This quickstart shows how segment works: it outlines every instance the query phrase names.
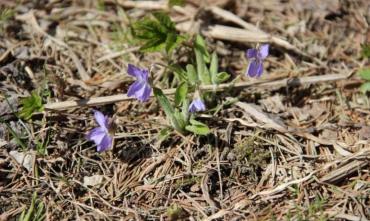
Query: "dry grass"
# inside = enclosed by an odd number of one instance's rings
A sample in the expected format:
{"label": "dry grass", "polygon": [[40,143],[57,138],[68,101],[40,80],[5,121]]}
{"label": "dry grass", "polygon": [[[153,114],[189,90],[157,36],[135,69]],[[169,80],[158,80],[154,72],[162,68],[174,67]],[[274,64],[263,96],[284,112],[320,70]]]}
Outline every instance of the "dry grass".
{"label": "dry grass", "polygon": [[[2,121],[0,128],[0,220],[17,220],[23,211],[30,211],[33,197],[35,202],[34,211],[40,211],[46,220],[352,220],[370,220],[370,181],[369,170],[370,148],[370,103],[368,97],[357,91],[361,81],[354,73],[359,69],[369,65],[369,61],[360,57],[361,44],[369,41],[370,5],[367,0],[355,1],[265,0],[259,1],[227,0],[187,1],[184,7],[177,6],[170,10],[172,19],[178,24],[178,29],[190,33],[199,32],[206,36],[211,49],[219,54],[221,68],[236,76],[243,75],[247,62],[244,58],[244,51],[258,42],[270,42],[272,51],[265,64],[266,72],[260,81],[243,77],[239,83],[221,87],[219,92],[220,110],[204,113],[200,118],[212,128],[212,134],[205,137],[175,134],[163,141],[159,139],[161,130],[167,123],[155,100],[143,104],[123,96],[132,80],[125,72],[128,62],[147,68],[153,63],[165,63],[159,53],[142,54],[128,33],[130,22],[140,18],[153,10],[162,9],[169,10],[165,2],[146,3],[122,0],[92,1],[22,1],[18,4],[13,1],[0,1],[1,8],[14,9],[14,16],[1,23],[0,46],[0,114]],[[90,109],[74,103],[58,111],[46,111],[34,114],[31,120],[20,120],[14,113],[19,107],[17,100],[40,88],[49,91],[48,103],[52,106],[56,102],[115,95],[120,98],[89,103],[97,108],[114,117],[117,127],[114,150],[98,154],[92,143],[86,141],[85,133],[95,125]],[[156,84],[165,84],[165,70],[159,66],[156,70]],[[28,154],[28,163],[17,161],[14,151]],[[229,102],[232,98],[239,98],[238,102]]]}

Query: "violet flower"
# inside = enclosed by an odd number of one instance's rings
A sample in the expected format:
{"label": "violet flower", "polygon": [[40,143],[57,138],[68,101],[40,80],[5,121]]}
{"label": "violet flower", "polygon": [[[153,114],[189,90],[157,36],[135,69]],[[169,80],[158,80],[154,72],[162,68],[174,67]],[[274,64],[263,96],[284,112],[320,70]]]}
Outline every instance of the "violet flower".
{"label": "violet flower", "polygon": [[130,87],[127,93],[128,97],[132,97],[132,96],[143,102],[147,101],[149,98],[152,90],[149,81],[149,71],[145,69],[141,69],[129,63],[128,68],[128,74],[136,78],[136,80]]}
{"label": "violet flower", "polygon": [[259,49],[248,49],[246,53],[246,57],[250,60],[246,73],[246,75],[250,76],[251,77],[257,77],[257,78],[261,76],[263,72],[263,60],[268,56],[269,52],[269,46],[268,44],[264,44],[259,47]]}
{"label": "violet flower", "polygon": [[103,115],[101,112],[94,110],[94,116],[97,123],[98,123],[99,127],[92,129],[87,135],[87,139],[94,142],[97,146],[97,151],[99,152],[104,151],[108,149],[112,146],[113,139],[109,132],[110,126],[108,121],[109,121],[108,117]]}
{"label": "violet flower", "polygon": [[206,109],[205,104],[203,102],[200,98],[197,98],[192,101],[192,102],[189,106],[189,112],[193,113],[196,112],[201,111],[205,111]]}

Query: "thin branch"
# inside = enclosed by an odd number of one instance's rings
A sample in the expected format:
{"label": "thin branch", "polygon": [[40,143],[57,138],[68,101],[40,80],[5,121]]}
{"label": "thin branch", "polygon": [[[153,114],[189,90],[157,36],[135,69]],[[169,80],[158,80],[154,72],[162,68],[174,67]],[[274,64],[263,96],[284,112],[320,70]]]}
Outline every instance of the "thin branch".
{"label": "thin branch", "polygon": [[[203,91],[223,91],[229,89],[242,89],[252,87],[267,88],[276,87],[293,86],[297,86],[305,84],[325,82],[330,81],[334,81],[343,80],[348,78],[353,74],[352,73],[348,74],[333,74],[316,76],[289,78],[278,80],[271,81],[261,80],[250,82],[231,83],[221,84],[217,86],[211,85],[206,85],[199,87]],[[126,96],[128,94],[121,94],[109,96],[99,97],[77,100],[58,102],[46,104],[44,107],[47,111],[54,111],[87,106],[95,106],[102,105],[124,101],[132,100],[136,98]],[[171,95],[175,93],[176,88],[168,89],[162,91],[166,95]]]}

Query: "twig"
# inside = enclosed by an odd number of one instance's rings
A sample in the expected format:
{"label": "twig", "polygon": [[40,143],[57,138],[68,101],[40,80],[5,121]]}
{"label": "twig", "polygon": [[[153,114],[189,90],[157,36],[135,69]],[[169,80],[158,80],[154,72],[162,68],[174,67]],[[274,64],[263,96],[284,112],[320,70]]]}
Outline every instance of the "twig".
{"label": "twig", "polygon": [[[286,79],[270,81],[271,80],[260,80],[252,82],[228,83],[218,85],[215,89],[214,85],[204,85],[200,87],[201,90],[206,91],[223,91],[231,88],[236,89],[241,89],[250,87],[269,88],[273,87],[294,86],[298,86],[304,84],[317,83],[321,82],[334,81],[346,79],[352,75],[352,73],[348,74],[333,74],[317,76],[313,76],[296,78],[286,78]],[[126,96],[128,94],[121,94],[109,96],[99,97],[77,100],[49,103],[44,106],[45,110],[50,111],[62,110],[86,106],[95,106],[102,105],[124,101],[132,100],[136,98]],[[170,95],[176,93],[176,88],[169,89],[163,90],[163,94]]]}
{"label": "twig", "polygon": [[312,60],[321,65],[324,63],[316,58],[302,51],[296,47],[285,40],[275,36],[273,36],[262,31],[256,32],[258,31],[247,30],[239,28],[232,27],[220,25],[209,26],[209,30],[204,32],[204,34],[212,38],[225,40],[246,43],[271,43],[286,49],[292,51],[297,54]]}

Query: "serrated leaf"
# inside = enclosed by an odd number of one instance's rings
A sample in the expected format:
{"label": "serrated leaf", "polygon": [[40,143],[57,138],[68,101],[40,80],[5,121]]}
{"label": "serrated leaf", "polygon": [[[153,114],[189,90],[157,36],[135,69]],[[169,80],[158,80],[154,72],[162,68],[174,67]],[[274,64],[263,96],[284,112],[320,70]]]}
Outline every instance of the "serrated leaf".
{"label": "serrated leaf", "polygon": [[202,135],[206,135],[210,133],[210,131],[207,125],[193,119],[190,120],[191,125],[186,126],[185,129],[195,134]]}
{"label": "serrated leaf", "polygon": [[196,71],[193,65],[192,64],[188,64],[186,67],[187,73],[186,71],[188,79],[190,83],[194,85],[195,84],[197,83],[198,79]]}
{"label": "serrated leaf", "polygon": [[170,7],[177,6],[175,5],[181,6],[185,4],[184,0],[169,0],[168,3],[169,7]]}
{"label": "serrated leaf", "polygon": [[182,42],[184,38],[177,34],[175,27],[175,25],[167,14],[162,12],[157,12],[152,14],[155,19],[146,17],[136,22],[131,26],[133,35],[135,39],[141,40],[144,44],[141,48],[142,51],[151,52],[155,51],[159,51],[165,48],[167,53],[172,50]]}
{"label": "serrated leaf", "polygon": [[162,50],[165,46],[162,39],[154,39],[154,38],[150,40],[142,46],[141,46],[140,50],[144,52],[151,52],[158,51]]}
{"label": "serrated leaf", "polygon": [[27,120],[28,119],[31,117],[34,112],[39,112],[43,110],[42,98],[35,92],[37,91],[33,91],[30,96],[22,99],[20,103],[21,103],[21,109],[19,112],[19,117],[20,117]]}
{"label": "serrated leaf", "polygon": [[184,101],[187,97],[188,90],[188,86],[186,82],[184,82],[180,84],[177,88],[175,94],[175,105],[178,106],[184,102]]}
{"label": "serrated leaf", "polygon": [[171,19],[166,13],[162,12],[155,12],[154,14],[153,12],[153,16],[159,21],[159,23],[167,29],[167,31],[175,30],[175,25],[171,20]]}
{"label": "serrated leaf", "polygon": [[361,45],[362,49],[362,56],[366,58],[370,58],[370,43],[366,43],[366,44]]}
{"label": "serrated leaf", "polygon": [[358,71],[358,75],[363,79],[365,80],[369,80],[370,82],[370,68],[366,68],[368,69],[363,69]]}
{"label": "serrated leaf", "polygon": [[216,84],[219,84],[224,82],[230,78],[230,75],[226,72],[221,72],[216,75],[216,79],[215,80]]}
{"label": "serrated leaf", "polygon": [[360,91],[365,94],[368,92],[370,92],[370,82],[365,82],[367,83],[363,83],[360,88]]}
{"label": "serrated leaf", "polygon": [[171,51],[176,45],[177,39],[177,35],[173,33],[169,33],[167,36],[165,43],[165,47],[166,51],[167,52]]}

